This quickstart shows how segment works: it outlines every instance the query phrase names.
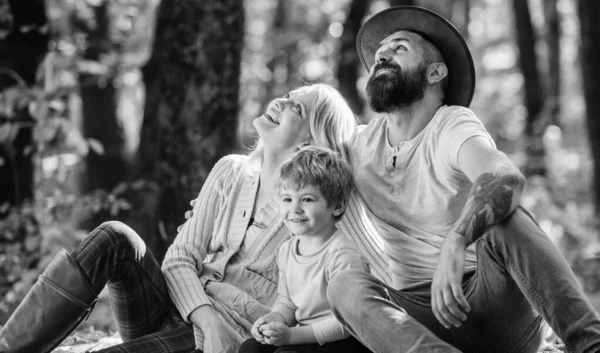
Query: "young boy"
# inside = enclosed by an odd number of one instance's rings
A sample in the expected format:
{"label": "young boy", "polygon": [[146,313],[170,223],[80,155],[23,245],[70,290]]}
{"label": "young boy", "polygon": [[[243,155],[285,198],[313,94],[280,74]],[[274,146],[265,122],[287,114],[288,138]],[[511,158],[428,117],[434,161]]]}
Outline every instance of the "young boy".
{"label": "young boy", "polygon": [[282,165],[279,180],[279,193],[284,221],[294,236],[280,247],[278,255],[279,276],[277,300],[270,312],[256,321],[251,331],[254,338],[244,342],[239,353],[267,352],[369,352],[346,331],[333,315],[326,297],[327,284],[336,274],[348,269],[370,270],[365,260],[356,249],[352,241],[336,228],[335,223],[342,215],[353,186],[351,170],[347,162],[334,152],[323,148],[309,147],[302,149]]}

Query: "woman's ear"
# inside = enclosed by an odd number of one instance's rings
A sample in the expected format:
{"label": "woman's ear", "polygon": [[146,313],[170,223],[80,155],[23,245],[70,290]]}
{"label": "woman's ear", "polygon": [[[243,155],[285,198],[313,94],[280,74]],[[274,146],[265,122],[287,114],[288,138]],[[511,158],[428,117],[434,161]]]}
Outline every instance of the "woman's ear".
{"label": "woman's ear", "polygon": [[333,215],[336,217],[340,216],[342,214],[346,207],[346,202],[339,202],[336,206],[333,211]]}
{"label": "woman's ear", "polygon": [[448,71],[447,67],[444,63],[440,62],[436,62],[429,65],[428,70],[427,79],[430,84],[433,84],[441,81],[448,75]]}

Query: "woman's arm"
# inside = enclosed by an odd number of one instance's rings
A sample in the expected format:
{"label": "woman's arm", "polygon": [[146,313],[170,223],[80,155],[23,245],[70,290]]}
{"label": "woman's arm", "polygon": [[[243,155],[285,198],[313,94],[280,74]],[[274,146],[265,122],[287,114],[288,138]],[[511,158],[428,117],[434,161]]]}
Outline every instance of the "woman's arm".
{"label": "woman's arm", "polygon": [[[202,268],[202,264],[208,253],[213,233],[214,223],[223,202],[222,196],[233,183],[233,165],[237,156],[228,156],[217,162],[204,184],[195,204],[193,216],[186,222],[167,252],[162,267],[171,299],[185,320],[190,320],[190,316],[197,308],[211,305],[198,276]],[[195,318],[205,316],[195,315]],[[202,311],[211,312],[207,309]]]}

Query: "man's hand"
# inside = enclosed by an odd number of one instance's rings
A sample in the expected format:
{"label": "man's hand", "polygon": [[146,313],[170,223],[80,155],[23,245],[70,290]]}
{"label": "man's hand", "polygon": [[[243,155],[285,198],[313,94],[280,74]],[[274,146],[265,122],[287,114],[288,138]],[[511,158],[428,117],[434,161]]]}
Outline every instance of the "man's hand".
{"label": "man's hand", "polygon": [[[190,201],[190,204],[192,208],[192,210],[189,210],[185,212],[184,216],[186,220],[190,219],[192,217],[193,213],[193,208],[196,202],[196,199]],[[177,227],[177,232],[180,232],[183,227],[183,224],[182,224]]]}
{"label": "man's hand", "polygon": [[264,340],[266,344],[278,346],[288,345],[290,336],[290,328],[284,324],[280,322],[272,322],[267,324],[263,324],[260,328],[262,334],[265,338]]}
{"label": "man's hand", "polygon": [[448,329],[452,325],[459,328],[464,320],[468,319],[466,313],[470,312],[470,307],[463,293],[461,284],[464,273],[464,268],[466,241],[464,237],[457,233],[451,231],[446,237],[442,245],[439,262],[433,277],[431,302],[433,313],[441,324]]}

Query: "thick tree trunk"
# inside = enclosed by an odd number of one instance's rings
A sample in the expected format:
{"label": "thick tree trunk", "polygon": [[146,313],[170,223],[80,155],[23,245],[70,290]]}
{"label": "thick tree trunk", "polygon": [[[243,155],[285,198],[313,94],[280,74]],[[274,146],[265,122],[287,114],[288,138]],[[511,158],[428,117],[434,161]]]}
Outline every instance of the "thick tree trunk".
{"label": "thick tree trunk", "polygon": [[526,151],[527,157],[527,162],[525,165],[524,172],[527,176],[534,175],[546,175],[545,154],[545,150],[543,142],[543,135],[546,125],[541,116],[544,98],[543,91],[538,70],[538,63],[535,51],[535,35],[531,20],[530,13],[527,1],[519,0],[513,0],[517,40],[519,51],[519,61],[524,80],[525,96],[525,105],[528,111],[526,120],[525,133],[527,141]]}
{"label": "thick tree trunk", "polygon": [[548,49],[548,88],[544,110],[548,115],[549,124],[560,126],[560,88],[561,84],[560,73],[560,22],[559,13],[557,9],[557,0],[545,0],[544,7],[546,26],[546,41]]}
{"label": "thick tree trunk", "polygon": [[344,30],[341,38],[339,59],[337,73],[338,85],[340,93],[345,97],[353,111],[359,118],[362,118],[364,103],[358,91],[356,84],[359,77],[359,70],[363,70],[358,58],[356,51],[356,36],[370,4],[370,1],[364,0],[353,0],[350,5],[350,9],[344,24]]}
{"label": "thick tree trunk", "polygon": [[244,30],[243,0],[223,0],[219,1],[165,1],[160,3],[153,56],[144,70],[147,93],[146,107],[140,148],[141,178],[155,183],[155,188],[150,188],[141,202],[142,212],[133,224],[148,243],[159,259],[163,257],[165,248],[176,235],[176,227],[184,222],[184,213],[189,207],[188,201],[196,197],[213,165],[222,157],[232,151],[236,145],[236,141],[240,64]]}
{"label": "thick tree trunk", "polygon": [[597,138],[600,134],[600,65],[600,27],[600,3],[596,0],[578,0],[578,7],[581,27],[581,58],[583,81],[585,103],[586,101],[588,130],[594,168],[594,196],[596,204],[596,214],[600,217],[600,139]]}
{"label": "thick tree trunk", "polygon": [[451,22],[452,22],[464,38],[467,41],[469,37],[468,27],[470,22],[470,14],[471,4],[470,0],[464,0],[460,1],[455,1],[453,5]]}
{"label": "thick tree trunk", "polygon": [[[83,193],[99,189],[111,190],[121,181],[127,180],[131,175],[134,164],[132,158],[127,158],[126,147],[126,134],[124,130],[124,124],[117,115],[118,91],[116,80],[110,79],[106,82],[100,81],[96,84],[82,86],[81,90],[84,137],[98,140],[102,145],[105,152],[99,154],[92,150],[86,157],[86,170],[82,182]],[[112,41],[111,32],[114,26],[111,22],[110,3],[107,1],[96,7],[90,7],[95,13],[94,18],[97,24],[89,33],[89,46],[84,56],[87,60],[101,61],[101,55],[116,53],[116,46]],[[93,81],[94,77],[81,74],[80,81]]]}
{"label": "thick tree trunk", "polygon": [[389,0],[390,6],[394,6],[411,5],[420,5],[416,3],[415,0]]}
{"label": "thick tree trunk", "polygon": [[[42,0],[11,0],[3,3],[2,11],[9,11],[9,13],[2,13],[2,21],[9,19],[3,26],[12,24],[11,28],[2,28],[3,31],[10,31],[7,37],[0,39],[0,67],[10,70],[17,74],[29,85],[34,83],[37,68],[47,51],[48,37],[40,32],[40,28],[44,26],[46,22],[44,10],[44,4]],[[21,127],[10,145],[0,145],[0,217],[5,214],[6,208],[2,205],[17,205],[25,200],[33,198],[33,166],[32,157],[33,147],[31,127]],[[0,77],[0,90],[17,85],[15,78],[3,73]],[[26,108],[16,112],[16,119],[23,122],[31,119]],[[16,127],[11,124],[11,129]]]}

